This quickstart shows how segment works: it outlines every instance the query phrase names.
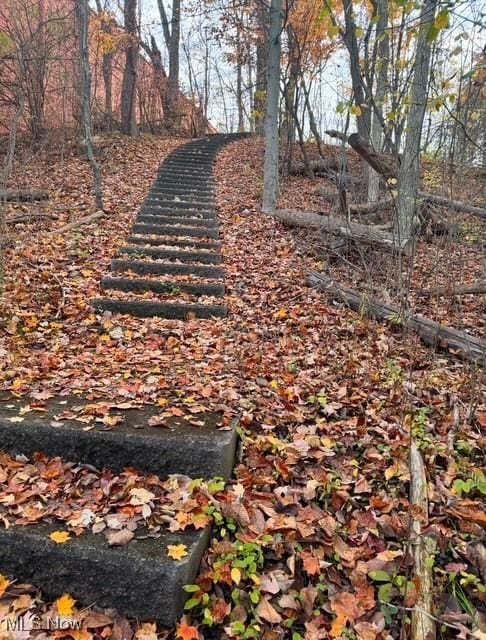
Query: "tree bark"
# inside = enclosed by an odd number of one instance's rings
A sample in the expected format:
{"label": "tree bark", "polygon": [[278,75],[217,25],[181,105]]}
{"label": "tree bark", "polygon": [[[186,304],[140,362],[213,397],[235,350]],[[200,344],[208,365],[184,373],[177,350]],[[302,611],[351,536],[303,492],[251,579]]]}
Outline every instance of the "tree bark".
{"label": "tree bark", "polygon": [[462,285],[446,287],[440,287],[433,289],[425,289],[418,292],[423,296],[439,296],[450,297],[460,295],[481,295],[486,293],[486,282],[482,281],[478,281],[468,285]]}
{"label": "tree bark", "polygon": [[[388,69],[389,45],[387,29],[388,23],[388,0],[375,0],[377,20],[375,37],[376,41],[375,69],[377,67],[375,92],[373,92],[373,106],[371,118],[371,142],[373,149],[378,152],[382,152],[383,130],[382,126],[383,116],[383,104],[386,96]],[[371,169],[368,175],[368,202],[372,203],[377,201],[379,197],[379,191],[380,175],[375,170]]]}
{"label": "tree bark", "polygon": [[288,225],[307,228],[311,228],[359,242],[367,244],[382,246],[388,251],[407,252],[407,246],[399,247],[393,234],[388,233],[380,228],[348,221],[343,218],[329,215],[322,215],[317,213],[297,211],[281,209],[272,213],[273,217]]}
{"label": "tree bark", "polygon": [[414,568],[414,580],[418,586],[418,594],[417,601],[411,612],[411,640],[433,640],[436,636],[435,621],[432,615],[432,609],[434,589],[433,578],[433,563],[436,547],[436,541],[424,532],[428,524],[428,489],[424,463],[422,456],[411,434],[410,459],[410,511],[411,519],[410,542]]}
{"label": "tree bark", "polygon": [[347,304],[354,310],[380,320],[391,320],[396,327],[398,318],[402,327],[414,330],[426,344],[452,350],[465,360],[477,362],[481,365],[486,364],[486,341],[463,332],[444,326],[437,322],[428,319],[420,315],[410,314],[403,316],[397,307],[374,300],[353,290],[342,286],[322,274],[313,272],[308,276],[307,281],[309,285],[330,294],[330,296]]}
{"label": "tree bark", "polygon": [[89,63],[89,15],[88,0],[75,0],[75,16],[79,42],[80,64],[80,75],[81,79],[80,86],[81,94],[80,99],[82,107],[82,120],[84,132],[84,138],[88,159],[90,163],[94,180],[94,187],[96,203],[98,209],[103,209],[101,170],[96,160],[94,153],[92,137],[91,108],[90,102],[91,94],[91,75]]}
{"label": "tree bark", "polygon": [[181,6],[181,0],[173,0],[171,20],[169,21],[168,15],[163,0],[158,0],[158,5],[164,36],[169,58],[168,88],[164,103],[168,124],[174,128],[181,124],[178,122],[179,114],[179,77],[180,55],[180,28]]}
{"label": "tree bark", "polygon": [[51,237],[59,235],[71,230],[90,223],[103,217],[106,215],[104,211],[99,211],[89,215],[67,224],[50,232],[46,235]]}
{"label": "tree bark", "polygon": [[128,135],[134,136],[138,134],[138,129],[136,119],[137,64],[138,55],[139,49],[137,27],[137,0],[124,0],[124,26],[131,39],[131,41],[126,48],[125,57],[125,64],[123,76],[122,87],[121,102],[122,132]]}
{"label": "tree bark", "polygon": [[256,76],[253,108],[254,130],[257,135],[264,135],[265,123],[265,104],[267,97],[267,85],[268,71],[267,66],[269,37],[268,30],[268,15],[269,13],[268,0],[258,0],[256,9],[257,23],[256,62]]}
{"label": "tree bark", "polygon": [[398,173],[398,185],[396,230],[399,240],[406,241],[412,239],[414,232],[415,213],[420,179],[420,154],[422,129],[427,100],[430,72],[430,65],[432,45],[429,36],[430,29],[433,24],[438,0],[424,0],[419,20],[420,24],[410,96],[411,102],[407,119],[406,132],[403,155]]}
{"label": "tree bark", "polygon": [[264,213],[270,214],[275,211],[279,192],[279,137],[278,133],[279,117],[280,71],[281,41],[282,9],[282,0],[272,0],[270,12],[270,36],[268,54],[267,94],[265,128],[265,149],[264,172],[263,200],[262,209]]}
{"label": "tree bark", "polygon": [[[106,129],[111,132],[114,126],[112,81],[113,75],[112,69],[113,65],[113,54],[108,52],[103,51],[102,60],[102,70],[105,95],[104,99],[105,123]],[[111,17],[104,13],[101,0],[96,0],[97,13],[101,16],[101,28],[104,33],[110,36],[112,32],[112,21]]]}
{"label": "tree bark", "polygon": [[[356,133],[349,135],[347,140],[351,147],[362,157],[379,173],[387,180],[392,180],[397,178],[399,170],[395,162],[391,157],[387,157],[373,150],[368,143],[364,140]],[[418,190],[417,196],[429,203],[445,207],[481,218],[486,219],[486,209],[469,204],[461,201],[453,200],[431,193]],[[346,135],[338,131],[327,130],[326,133],[331,136],[342,140]]]}

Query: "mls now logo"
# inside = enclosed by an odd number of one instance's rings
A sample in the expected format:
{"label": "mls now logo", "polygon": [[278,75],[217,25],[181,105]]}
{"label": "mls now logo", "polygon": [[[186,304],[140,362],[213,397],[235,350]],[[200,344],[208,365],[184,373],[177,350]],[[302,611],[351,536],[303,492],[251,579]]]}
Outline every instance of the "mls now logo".
{"label": "mls now logo", "polygon": [[0,631],[3,630],[7,632],[19,632],[37,630],[49,631],[70,630],[80,630],[82,624],[80,620],[58,616],[47,616],[42,617],[31,613],[26,613],[25,615],[17,617],[10,617],[0,622]]}

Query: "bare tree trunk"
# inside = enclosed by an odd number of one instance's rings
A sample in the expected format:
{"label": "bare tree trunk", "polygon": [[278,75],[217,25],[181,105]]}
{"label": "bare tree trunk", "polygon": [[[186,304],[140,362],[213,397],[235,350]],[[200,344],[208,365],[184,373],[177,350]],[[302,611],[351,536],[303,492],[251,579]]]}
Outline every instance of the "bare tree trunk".
{"label": "bare tree trunk", "polygon": [[181,0],[173,0],[172,13],[170,23],[164,4],[163,0],[158,0],[158,5],[165,41],[169,56],[168,90],[165,102],[165,107],[170,125],[177,126],[178,111],[179,103],[179,66],[180,32]]}
{"label": "bare tree trunk", "polygon": [[[108,131],[112,130],[114,125],[112,79],[113,75],[112,71],[113,63],[113,54],[103,51],[102,64],[103,81],[105,94],[104,105],[105,125]],[[101,30],[110,37],[112,30],[111,18],[106,14],[105,14],[100,0],[96,0],[97,13],[102,16]]]}
{"label": "bare tree trunk", "polygon": [[169,51],[169,90],[170,112],[173,119],[178,117],[179,89],[179,58],[180,36],[180,24],[181,4],[180,0],[173,0],[172,15],[171,41]]}
{"label": "bare tree trunk", "polygon": [[[375,68],[377,65],[376,81],[376,85],[374,93],[374,102],[372,114],[371,131],[371,142],[373,147],[376,151],[381,152],[383,136],[382,119],[378,116],[383,113],[383,103],[386,95],[388,67],[389,47],[387,30],[388,22],[388,0],[375,0],[376,4],[377,21],[376,30],[376,53]],[[380,177],[378,173],[370,168],[368,176],[368,203],[377,202],[379,198],[379,189]]]}
{"label": "bare tree trunk", "polygon": [[243,57],[241,37],[241,26],[238,18],[236,28],[236,66],[237,78],[236,95],[238,115],[238,132],[244,132],[244,115],[243,92],[243,80],[242,76],[243,70],[242,65]]}
{"label": "bare tree trunk", "polygon": [[265,155],[264,168],[263,209],[264,213],[270,214],[275,211],[279,190],[279,137],[278,133],[279,115],[280,73],[281,41],[282,9],[282,0],[272,0],[270,11],[270,33],[268,53],[267,94],[265,129]]}
{"label": "bare tree trunk", "polygon": [[138,131],[136,119],[136,109],[137,65],[138,52],[139,46],[138,42],[137,23],[137,0],[124,0],[124,23],[125,29],[131,37],[131,41],[126,50],[126,58],[122,86],[121,105],[122,129],[123,133],[130,135],[137,135]]}
{"label": "bare tree trunk", "polygon": [[410,96],[411,102],[407,120],[406,133],[403,155],[398,174],[397,218],[396,227],[399,243],[407,242],[413,237],[414,221],[417,195],[420,177],[420,146],[422,129],[426,106],[429,81],[431,53],[432,45],[428,35],[435,18],[435,12],[438,0],[424,0],[420,17],[420,24]]}
{"label": "bare tree trunk", "polygon": [[255,134],[259,135],[264,135],[264,124],[265,104],[268,89],[267,85],[268,71],[267,67],[268,51],[268,5],[267,0],[262,0],[258,2],[257,14],[258,26],[258,35],[256,47],[256,86],[254,94],[254,102],[253,106]]}
{"label": "bare tree trunk", "polygon": [[[359,47],[357,37],[357,31],[353,13],[353,0],[343,0],[343,4],[345,24],[345,30],[343,36],[344,42],[349,54],[351,78],[355,104],[360,108],[360,114],[356,116],[356,123],[359,135],[369,140],[371,124],[369,105],[366,104],[363,77],[361,72],[360,63]],[[369,168],[364,162],[362,168],[366,181],[368,174]]]}
{"label": "bare tree trunk", "polygon": [[91,93],[91,75],[89,63],[89,17],[88,0],[75,0],[75,16],[79,42],[80,64],[80,73],[81,79],[80,86],[81,94],[80,99],[82,107],[82,120],[84,132],[84,141],[86,148],[88,158],[93,172],[96,203],[98,208],[103,210],[101,172],[94,155],[92,136],[91,111],[90,101]]}

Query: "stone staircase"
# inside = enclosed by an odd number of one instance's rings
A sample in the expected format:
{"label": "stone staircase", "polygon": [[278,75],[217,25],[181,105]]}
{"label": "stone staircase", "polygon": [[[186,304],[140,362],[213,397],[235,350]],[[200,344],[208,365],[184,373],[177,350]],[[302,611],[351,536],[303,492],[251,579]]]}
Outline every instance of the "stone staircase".
{"label": "stone staircase", "polygon": [[[95,308],[142,317],[155,316],[174,319],[225,317],[227,311],[222,301],[225,291],[214,195],[212,168],[217,152],[223,144],[237,139],[239,135],[217,135],[188,143],[168,157],[139,213],[126,245],[112,262],[110,275],[102,280],[102,289],[111,296],[92,301]],[[185,596],[183,585],[194,582],[210,533],[209,529],[181,531],[176,534],[164,530],[157,539],[139,535],[123,547],[110,546],[103,535],[89,533],[72,538],[68,544],[56,544],[48,535],[58,527],[54,522],[4,528],[0,519],[0,572],[11,579],[30,583],[41,589],[46,597],[55,598],[69,592],[81,605],[115,609],[123,615],[140,619],[154,619],[163,625],[172,626],[182,613]],[[109,410],[122,417],[121,423],[111,429],[93,422],[88,426],[74,417],[84,403],[80,398],[59,397],[49,400],[45,410],[25,412],[26,399],[2,398],[0,405],[0,452],[30,456],[37,452],[118,472],[129,466],[165,478],[171,474],[182,474],[194,478],[230,477],[236,446],[236,423],[229,429],[221,429],[222,417],[216,413],[198,414],[196,427],[189,418],[168,418],[163,428],[151,425],[150,418],[160,413],[157,406],[120,411],[115,406]],[[176,544],[186,544],[188,555],[178,562],[167,556],[167,547]]]}
{"label": "stone staircase", "polygon": [[[115,609],[122,615],[143,620],[157,620],[161,625],[172,626],[182,614],[186,595],[182,587],[195,581],[202,555],[210,538],[209,528],[199,530],[189,529],[175,533],[162,529],[160,537],[150,538],[138,530],[134,539],[123,547],[110,546],[103,534],[85,533],[79,537],[73,535],[68,544],[57,544],[48,537],[54,530],[65,529],[62,524],[42,523],[4,528],[0,519],[0,573],[14,580],[35,585],[51,600],[69,592],[81,605]],[[17,421],[26,401],[15,399],[3,400],[0,406],[0,450],[10,454],[31,456],[37,452],[95,466],[99,469],[109,467],[116,473],[129,466],[165,478],[171,474],[182,474],[194,478],[230,477],[236,446],[236,423],[229,429],[220,429],[222,418],[218,413],[198,414],[196,427],[184,418],[168,418],[165,427],[149,426],[150,418],[160,412],[155,407],[113,412],[123,415],[123,423],[111,429],[95,425],[86,430],[86,423],[73,419],[63,420],[60,426],[58,416],[73,411],[83,404],[82,400],[60,397],[49,401],[47,411],[35,411],[24,415],[22,423]],[[168,545],[186,544],[188,555],[179,562],[167,556]]]}
{"label": "stone staircase", "polygon": [[164,162],[157,178],[139,212],[126,246],[120,250],[120,255],[111,262],[111,275],[103,279],[101,285],[104,292],[110,296],[94,300],[92,304],[96,310],[123,313],[141,317],[156,316],[173,319],[225,317],[228,311],[222,300],[224,293],[224,272],[222,268],[212,169],[218,150],[225,144],[240,138],[242,134],[214,135],[191,142],[173,152]]}

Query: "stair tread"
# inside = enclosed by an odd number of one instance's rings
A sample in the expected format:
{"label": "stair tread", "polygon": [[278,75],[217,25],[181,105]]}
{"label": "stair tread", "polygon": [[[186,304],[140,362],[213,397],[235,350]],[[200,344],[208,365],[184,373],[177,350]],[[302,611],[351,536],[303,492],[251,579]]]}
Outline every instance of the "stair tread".
{"label": "stair tread", "polygon": [[101,282],[101,286],[104,291],[109,290],[113,290],[133,292],[144,292],[149,291],[157,293],[166,293],[177,289],[195,296],[211,296],[220,297],[225,295],[225,287],[223,283],[217,282],[208,282],[204,280],[200,281],[196,279],[190,282],[189,281],[177,280],[173,278],[164,280],[153,278],[108,277],[104,277]]}
{"label": "stair tread", "polygon": [[224,277],[224,273],[223,269],[217,266],[193,263],[187,263],[165,262],[153,260],[147,260],[113,259],[111,265],[112,272],[129,271],[140,274],[185,274],[189,275],[202,276],[215,279]]}
{"label": "stair tread", "polygon": [[109,311],[116,313],[133,315],[139,317],[148,317],[159,316],[168,319],[179,319],[184,320],[188,319],[192,316],[203,319],[209,319],[215,317],[226,317],[227,313],[227,308],[222,305],[211,305],[180,303],[165,303],[149,301],[122,301],[105,298],[93,300],[92,305],[97,311]]}

